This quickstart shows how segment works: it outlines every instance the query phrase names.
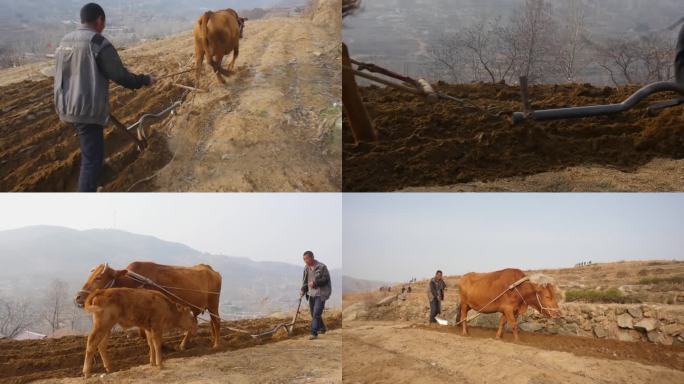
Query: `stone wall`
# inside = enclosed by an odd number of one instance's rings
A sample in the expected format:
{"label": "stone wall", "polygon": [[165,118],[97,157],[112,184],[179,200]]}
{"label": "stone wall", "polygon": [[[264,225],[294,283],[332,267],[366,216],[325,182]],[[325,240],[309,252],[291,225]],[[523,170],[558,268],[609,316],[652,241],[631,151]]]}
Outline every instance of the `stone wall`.
{"label": "stone wall", "polygon": [[[532,309],[518,319],[521,331],[610,339],[626,341],[641,341],[671,345],[675,344],[684,345],[684,305],[646,304],[599,304],[565,303],[561,305],[562,315],[560,319],[545,318]],[[426,303],[414,300],[402,300],[394,295],[395,299],[388,299],[382,304],[367,302],[357,303],[344,310],[343,317],[344,321],[359,320],[381,320],[427,322],[429,309]],[[481,315],[469,323],[472,326],[492,328],[498,327],[500,313]],[[444,306],[442,317],[454,323],[456,311],[456,304]],[[469,317],[475,316],[476,312],[470,310]]]}

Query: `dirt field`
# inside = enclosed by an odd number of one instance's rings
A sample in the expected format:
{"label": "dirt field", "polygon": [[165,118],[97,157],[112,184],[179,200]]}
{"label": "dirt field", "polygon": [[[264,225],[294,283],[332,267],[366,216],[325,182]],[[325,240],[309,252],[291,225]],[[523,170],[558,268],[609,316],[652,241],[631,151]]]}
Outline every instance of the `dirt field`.
{"label": "dirt field", "polygon": [[[0,341],[0,383],[22,383],[42,379],[53,379],[81,376],[85,345],[85,337],[63,337],[65,338],[34,341]],[[217,349],[211,349],[209,329],[205,325],[201,327],[197,337],[191,339],[191,345],[184,351],[176,351],[182,335],[170,335],[164,338],[164,360],[199,356],[246,349],[257,345],[283,341],[287,339],[287,333],[282,331],[270,338],[254,339],[246,335],[222,329],[222,346]],[[133,338],[121,333],[111,337],[108,350],[116,370],[123,370],[148,363],[148,346],[136,333]],[[254,332],[262,332],[270,330],[276,325],[288,321],[280,319],[267,318],[261,319],[229,322],[225,323],[229,326]],[[326,325],[331,329],[341,328],[341,313],[331,312],[325,316]],[[307,335],[308,320],[300,319],[295,328],[295,335]],[[93,374],[98,375],[104,372],[100,358],[96,358]],[[168,382],[169,372],[165,370],[157,374],[158,382]],[[269,365],[258,356],[255,362],[249,363],[255,367],[260,364]],[[283,374],[290,375],[293,371],[288,368]],[[180,365],[168,360],[170,367]],[[235,367],[228,360],[225,367]],[[274,372],[274,381],[278,382],[275,378],[279,373]],[[246,368],[242,360],[240,367]],[[259,356],[257,352],[251,351],[254,355]],[[280,359],[286,359],[287,354]],[[140,370],[147,371],[141,366]],[[237,371],[243,373],[250,371]]]}
{"label": "dirt field", "polygon": [[535,384],[550,383],[681,383],[684,379],[684,350],[671,347],[613,341],[609,342],[568,336],[527,334],[522,333],[520,343],[510,342],[510,336],[503,341],[493,340],[493,330],[471,329],[473,336],[465,337],[453,334],[454,328],[428,328],[405,323],[373,322],[345,322],[343,332],[343,379],[345,383],[433,383],[437,382]]}
{"label": "dirt field", "polygon": [[[150,383],[154,384],[189,383],[233,383],[237,384],[260,383],[295,383],[333,384],[342,382],[342,343],[341,330],[330,332],[314,341],[301,337],[273,344],[258,346],[206,356],[190,358],[169,359],[162,371],[148,366],[141,366],[101,377],[95,377],[86,381],[80,378],[76,378],[40,381],[44,383],[79,384],[84,383]],[[312,355],[321,356],[315,365],[311,364]]]}
{"label": "dirt field", "polygon": [[[126,136],[110,126],[106,131],[107,164],[102,183],[105,191],[333,191],[341,189],[341,98],[339,29],[322,27],[308,17],[272,18],[247,22],[235,73],[223,87],[207,67],[200,85],[207,93],[191,93],[175,114],[149,127],[151,138],[150,148],[140,156]],[[32,81],[42,65],[32,65],[29,69],[0,71],[0,191],[72,191],[76,188],[80,158],[78,140],[72,128],[60,123],[52,105],[52,78]],[[135,73],[153,73],[159,77],[193,67],[194,43],[190,32],[174,37],[142,44],[121,52],[124,62]],[[113,114],[125,123],[133,123],[143,114],[162,110],[181,97],[184,91],[172,83],[194,86],[194,74],[189,73],[162,80],[155,87],[133,91],[113,88],[110,100]]]}
{"label": "dirt field", "polygon": [[[443,190],[446,185],[449,190],[582,191],[678,191],[683,190],[684,169],[680,163],[658,161],[684,158],[684,108],[678,107],[651,114],[645,109],[651,101],[669,99],[673,95],[663,94],[654,96],[631,111],[616,116],[549,122],[528,122],[513,127],[508,121],[512,112],[521,110],[519,88],[502,85],[457,85],[437,84],[436,90],[456,97],[465,98],[479,106],[489,108],[489,114],[447,100],[430,104],[421,98],[391,90],[374,87],[363,88],[361,92],[370,114],[382,138],[378,143],[355,145],[346,124],[343,132],[344,148],[343,159],[344,173],[343,187],[345,191]],[[531,86],[532,107],[536,109],[612,103],[624,101],[635,89],[596,88],[588,85]],[[527,176],[545,173],[566,172],[546,175],[544,179],[529,181]],[[655,183],[649,184],[646,178],[657,175]]]}

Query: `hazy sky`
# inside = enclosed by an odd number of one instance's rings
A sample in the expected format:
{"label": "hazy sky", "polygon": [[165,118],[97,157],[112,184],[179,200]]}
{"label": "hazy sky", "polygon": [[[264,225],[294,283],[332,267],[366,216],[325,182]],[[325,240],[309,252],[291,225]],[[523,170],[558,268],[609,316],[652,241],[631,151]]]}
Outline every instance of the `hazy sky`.
{"label": "hazy sky", "polygon": [[36,225],[54,225],[77,229],[114,228],[140,234],[155,236],[164,240],[183,243],[200,251],[248,258],[259,261],[279,261],[297,264],[302,264],[301,255],[306,250],[313,250],[319,259],[332,268],[341,268],[341,196],[337,194],[255,194],[150,194],[5,194],[0,196],[0,230]]}
{"label": "hazy sky", "polygon": [[522,268],[571,267],[580,260],[597,262],[636,259],[684,259],[684,194],[390,194],[346,194],[343,199],[343,244],[344,274],[353,277],[384,281],[403,281],[415,277],[422,278],[431,276],[437,268],[450,275],[476,271],[490,271],[510,267]]}

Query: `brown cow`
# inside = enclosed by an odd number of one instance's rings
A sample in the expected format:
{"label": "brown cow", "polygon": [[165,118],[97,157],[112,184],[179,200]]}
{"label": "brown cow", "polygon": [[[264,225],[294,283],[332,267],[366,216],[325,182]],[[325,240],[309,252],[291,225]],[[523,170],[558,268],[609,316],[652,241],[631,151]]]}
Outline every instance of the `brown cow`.
{"label": "brown cow", "polygon": [[[78,293],[75,300],[78,306],[82,307],[88,294],[97,289],[116,287],[143,288],[160,290],[154,286],[144,284],[127,274],[130,271],[141,275],[161,286],[180,298],[169,297],[180,304],[191,304],[191,310],[196,317],[207,309],[211,316],[213,347],[218,347],[220,339],[220,320],[218,311],[222,279],[220,274],[214,271],[210,266],[202,264],[191,267],[183,267],[163,265],[150,262],[133,262],[123,270],[114,270],[106,264],[101,264],[92,269],[91,274],[82,288]],[[189,338],[189,334],[187,332],[180,345],[180,350],[184,349]]]}
{"label": "brown cow", "polygon": [[[470,308],[482,313],[490,313],[501,312],[502,314],[495,338],[502,338],[505,324],[507,321],[511,326],[515,341],[519,341],[516,317],[526,312],[528,306],[533,307],[543,315],[553,318],[560,318],[560,311],[556,299],[555,287],[551,278],[540,274],[533,275],[515,287],[510,289],[511,285],[523,278],[525,274],[519,269],[504,269],[504,270],[488,273],[469,273],[462,276],[459,281],[460,295],[460,302],[457,317],[457,324],[463,319],[467,319],[467,314]],[[467,321],[462,322],[463,335],[467,335]],[[500,293],[504,294],[490,304]]]}
{"label": "brown cow", "polygon": [[109,289],[98,289],[88,296],[85,303],[85,311],[92,313],[93,321],[93,328],[88,336],[83,371],[84,378],[89,378],[95,350],[98,350],[103,361],[103,365],[108,373],[112,371],[112,366],[107,351],[107,344],[112,327],[117,324],[124,328],[137,327],[144,330],[149,348],[150,365],[162,368],[161,352],[163,331],[179,328],[194,335],[197,331],[197,320],[188,307],[176,303],[167,298],[164,294],[156,291],[127,288],[111,288]]}
{"label": "brown cow", "polygon": [[[222,75],[230,76],[234,68],[239,52],[239,41],[242,36],[244,27],[244,23],[247,19],[239,17],[236,11],[229,9],[214,12],[210,11],[204,13],[198,20],[194,27],[195,49],[196,83],[198,87],[203,66],[204,56],[214,70],[220,83],[225,84],[225,80]],[[221,67],[224,57],[232,52],[233,57],[227,71]]]}

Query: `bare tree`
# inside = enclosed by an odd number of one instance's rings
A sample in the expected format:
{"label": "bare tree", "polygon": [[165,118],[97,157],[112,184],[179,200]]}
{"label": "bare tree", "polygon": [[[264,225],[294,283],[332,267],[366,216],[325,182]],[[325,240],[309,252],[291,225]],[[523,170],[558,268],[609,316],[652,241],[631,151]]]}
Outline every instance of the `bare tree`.
{"label": "bare tree", "polygon": [[513,18],[513,33],[516,40],[515,44],[520,50],[520,56],[518,62],[518,71],[520,76],[526,76],[530,82],[543,82],[544,78],[548,77],[551,66],[547,65],[550,60],[550,53],[554,47],[555,31],[551,5],[546,0],[525,0],[522,6],[515,10]]}
{"label": "bare tree", "polygon": [[428,54],[434,61],[439,72],[444,73],[449,77],[449,81],[458,82],[461,80],[463,73],[463,68],[465,64],[465,60],[460,42],[457,35],[445,35],[438,39],[436,43],[431,46],[428,50]]}
{"label": "bare tree", "polygon": [[35,317],[28,301],[0,299],[0,333],[7,338],[13,338],[30,327],[34,323]]}
{"label": "bare tree", "polygon": [[674,70],[673,63],[675,59],[671,44],[671,39],[669,34],[657,33],[652,33],[642,38],[640,42],[641,64],[643,67],[643,82],[665,81],[670,80],[674,77]]}
{"label": "bare tree", "polygon": [[557,46],[558,50],[555,62],[558,68],[558,72],[569,82],[576,82],[577,73],[582,69],[585,64],[587,41],[590,38],[587,26],[587,6],[584,0],[566,0],[560,14],[561,23]]}
{"label": "bare tree", "polygon": [[51,282],[44,300],[43,317],[50,327],[52,334],[61,327],[61,323],[63,319],[64,310],[68,301],[68,285],[64,280],[56,279]]}
{"label": "bare tree", "polygon": [[509,28],[501,27],[501,19],[497,18],[490,22],[481,22],[462,31],[462,44],[465,50],[473,55],[475,64],[473,70],[476,80],[480,80],[479,73],[481,69],[492,83],[504,81],[509,77],[513,70],[519,53],[514,43],[516,42],[506,37],[510,32]]}

